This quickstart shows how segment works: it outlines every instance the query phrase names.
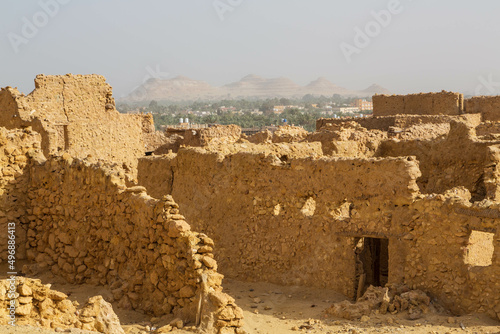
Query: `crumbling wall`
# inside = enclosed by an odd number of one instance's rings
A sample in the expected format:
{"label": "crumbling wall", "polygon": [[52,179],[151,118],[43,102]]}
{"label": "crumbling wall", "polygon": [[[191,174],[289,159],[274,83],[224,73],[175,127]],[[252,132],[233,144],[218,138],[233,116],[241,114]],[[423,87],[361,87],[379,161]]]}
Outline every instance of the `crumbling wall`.
{"label": "crumbling wall", "polygon": [[485,121],[478,125],[475,130],[476,130],[476,134],[480,139],[489,140],[496,140],[500,139],[500,122],[489,121]]}
{"label": "crumbling wall", "polygon": [[262,131],[260,131],[252,135],[247,136],[244,134],[242,134],[242,139],[247,140],[251,143],[258,144],[272,143],[272,139],[273,135],[271,131],[270,131],[266,129]]}
{"label": "crumbling wall", "polygon": [[465,113],[477,113],[481,114],[482,120],[485,121],[500,121],[500,96],[475,96],[465,100]]}
{"label": "crumbling wall", "polygon": [[305,138],[309,134],[304,128],[295,126],[285,125],[287,126],[280,126],[277,130],[273,132],[272,142],[276,143],[285,142],[289,143],[292,142],[299,142]]}
{"label": "crumbling wall", "polygon": [[8,234],[8,227],[14,223],[15,231],[16,259],[23,259],[25,255],[26,233],[28,228],[26,214],[27,201],[26,190],[29,186],[29,169],[31,158],[37,159],[41,159],[40,139],[40,135],[28,129],[18,130],[8,130],[4,128],[0,128],[0,229],[3,233],[0,233],[0,263],[7,260]]}
{"label": "crumbling wall", "polygon": [[459,116],[453,115],[401,115],[379,116],[340,118],[321,118],[316,121],[316,132],[326,128],[348,122],[355,122],[369,130],[374,130],[389,131],[391,127],[406,128],[417,125],[436,124],[448,124],[454,121],[465,121],[479,125],[481,121],[481,116],[478,114],[464,114]]}
{"label": "crumbling wall", "polygon": [[[52,329],[58,328],[61,330],[75,328],[104,333],[125,334],[120,322],[111,305],[100,296],[90,297],[82,308],[77,301],[70,301],[67,295],[59,291],[50,289],[50,284],[44,285],[38,280],[21,277],[17,277],[13,280],[8,279],[0,281],[0,324],[7,325],[10,319],[10,311],[15,318],[15,326],[27,325]],[[15,308],[10,305],[10,299],[6,298],[12,290],[18,293]]]}
{"label": "crumbling wall", "polygon": [[168,139],[163,131],[156,131],[154,123],[153,115],[148,113],[149,114],[142,114],[137,116],[141,118],[142,126],[143,141],[145,146],[145,152],[152,152],[156,150],[160,147],[170,142],[169,137]]}
{"label": "crumbling wall", "polygon": [[394,126],[398,116],[381,116],[377,117],[362,117],[340,118],[320,118],[316,120],[316,131],[322,131],[325,127],[328,128],[332,126],[337,126],[343,123],[352,121],[358,123],[363,127],[369,130],[373,130],[374,129],[378,130],[387,131],[390,126]]}
{"label": "crumbling wall", "polygon": [[0,109],[3,115],[0,119],[0,125],[8,128],[31,127],[42,135],[42,148],[46,156],[67,152],[78,158],[88,158],[92,160],[102,159],[119,163],[124,163],[130,169],[134,170],[137,158],[143,155],[145,150],[142,138],[142,119],[136,116],[122,115],[116,110],[111,88],[103,76],[95,75],[69,75],[62,76],[52,76],[38,75],[35,80],[35,90],[26,96],[11,88],[3,89],[0,95]]}
{"label": "crumbling wall", "polygon": [[449,134],[445,136],[427,140],[416,139],[406,140],[393,139],[382,142],[378,148],[377,157],[412,155],[417,157],[422,175],[417,182],[422,193],[443,193],[447,190],[459,186],[463,186],[471,192],[473,202],[487,198],[495,198],[494,194],[489,194],[485,185],[485,179],[492,164],[496,164],[496,158],[490,154],[488,147],[495,144],[495,142],[476,140],[473,125],[463,122],[453,122]]}
{"label": "crumbling wall", "polygon": [[387,133],[379,130],[368,130],[355,121],[350,122],[332,123],[328,123],[321,127],[321,130],[309,134],[305,140],[309,142],[320,142],[322,147],[323,154],[329,156],[342,157],[363,158],[375,156],[381,141],[387,138]]}
{"label": "crumbling wall", "polygon": [[168,142],[164,145],[160,146],[155,152],[155,154],[166,154],[168,151],[177,152],[181,146],[199,147],[218,146],[232,144],[239,140],[241,136],[241,128],[236,125],[215,125],[205,128],[191,128],[187,129],[179,128],[167,128],[164,132]]}
{"label": "crumbling wall", "polygon": [[[145,176],[149,173],[156,174],[166,170],[170,176],[171,193],[176,197],[181,209],[196,228],[212,236],[218,246],[215,252],[221,271],[230,277],[240,279],[331,288],[350,296],[355,292],[355,276],[354,237],[344,237],[336,233],[342,226],[349,224],[350,217],[360,216],[360,211],[368,208],[382,219],[383,215],[379,209],[388,206],[410,204],[417,189],[415,181],[419,174],[416,161],[410,158],[368,159],[313,158],[300,158],[283,161],[273,155],[242,153],[224,156],[199,149],[183,149],[175,156],[158,158],[140,159],[138,179],[145,187],[159,191],[154,180]],[[378,224],[378,219],[373,219],[374,226]]]}
{"label": "crumbling wall", "polygon": [[212,255],[214,242],[204,234],[192,231],[170,195],[158,200],[147,195],[143,187],[126,188],[124,172],[114,171],[76,160],[66,154],[61,158],[52,158],[32,169],[27,214],[29,222],[27,258],[37,264],[31,270],[48,268],[56,275],[61,276],[71,283],[86,283],[107,285],[111,287],[114,300],[119,302],[119,307],[138,309],[158,316],[172,312],[181,316],[185,321],[194,323],[197,319],[217,332],[221,329],[234,332],[241,324],[241,311],[230,298],[221,293],[221,281],[223,276],[217,273],[217,264]]}
{"label": "crumbling wall", "polygon": [[418,115],[458,115],[463,113],[463,94],[443,91],[438,93],[426,93],[403,95],[375,95],[372,97],[373,105],[373,116],[384,116],[401,114]]}

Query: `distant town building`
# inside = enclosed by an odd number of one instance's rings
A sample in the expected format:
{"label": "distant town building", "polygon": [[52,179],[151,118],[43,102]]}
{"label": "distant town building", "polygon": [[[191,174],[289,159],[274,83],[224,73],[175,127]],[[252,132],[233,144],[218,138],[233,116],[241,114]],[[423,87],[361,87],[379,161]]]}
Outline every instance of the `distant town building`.
{"label": "distant town building", "polygon": [[236,111],[236,108],[232,106],[228,107],[222,106],[218,109],[222,112],[232,112]]}
{"label": "distant town building", "polygon": [[364,99],[358,99],[355,101],[353,106],[358,108],[360,111],[373,110],[373,103]]}
{"label": "distant town building", "polygon": [[277,114],[281,114],[283,111],[284,113],[284,111],[286,107],[283,105],[278,105],[273,107],[273,113]]}
{"label": "distant town building", "polygon": [[356,113],[360,112],[360,109],[357,107],[334,107],[333,109],[332,107],[332,112],[335,113]]}

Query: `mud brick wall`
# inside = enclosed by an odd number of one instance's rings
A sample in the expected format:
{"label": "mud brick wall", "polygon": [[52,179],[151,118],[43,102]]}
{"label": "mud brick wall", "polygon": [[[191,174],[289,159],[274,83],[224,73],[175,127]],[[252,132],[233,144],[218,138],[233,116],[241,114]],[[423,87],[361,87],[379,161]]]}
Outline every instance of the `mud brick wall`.
{"label": "mud brick wall", "polygon": [[7,87],[0,92],[0,125],[9,128],[19,128],[29,126],[42,135],[42,149],[46,156],[54,154],[60,155],[66,152],[77,158],[89,158],[95,160],[102,159],[126,164],[130,168],[135,169],[136,159],[144,154],[145,149],[142,137],[142,117],[135,115],[122,115],[115,108],[115,103],[112,94],[112,89],[103,76],[95,75],[69,75],[55,76],[38,75],[35,80],[35,90],[26,96],[13,88]]}
{"label": "mud brick wall", "polygon": [[137,309],[159,316],[172,312],[193,323],[199,311],[198,306],[201,297],[204,312],[201,316],[202,322],[216,332],[222,329],[233,333],[241,324],[241,311],[231,298],[222,293],[221,282],[223,276],[217,273],[217,264],[212,255],[214,242],[204,234],[194,232],[179,212],[178,206],[169,195],[159,200],[148,196],[143,187],[125,187],[125,174],[76,160],[66,154],[61,158],[52,158],[43,164],[32,168],[27,215],[29,222],[27,237],[27,256],[36,266],[48,268],[55,274],[72,283],[84,283],[106,285],[111,287],[114,300],[119,301],[119,307]]}
{"label": "mud brick wall", "polygon": [[480,113],[483,121],[500,121],[500,96],[475,96],[465,100],[465,113]]}
{"label": "mud brick wall", "polygon": [[[197,229],[212,236],[218,247],[214,253],[224,274],[239,279],[332,288],[350,296],[354,290],[354,238],[335,235],[338,228],[347,223],[346,218],[359,215],[359,209],[369,207],[380,214],[377,208],[410,203],[417,188],[415,181],[419,174],[416,161],[410,158],[370,159],[301,158],[284,161],[273,155],[242,153],[224,156],[199,149],[183,149],[176,155],[140,160],[138,178],[140,183],[153,193],[170,192],[176,197],[182,211]],[[168,181],[157,182],[162,177],[171,177]],[[161,184],[168,184],[170,188],[160,189]],[[151,174],[159,176],[154,179],[146,177]],[[352,203],[356,203],[356,209],[349,208]]]}
{"label": "mud brick wall", "polygon": [[372,97],[373,105],[373,116],[385,116],[402,114],[415,115],[458,115],[463,113],[463,95],[458,93],[448,92],[443,91],[439,93],[425,93],[405,95],[375,95]]}

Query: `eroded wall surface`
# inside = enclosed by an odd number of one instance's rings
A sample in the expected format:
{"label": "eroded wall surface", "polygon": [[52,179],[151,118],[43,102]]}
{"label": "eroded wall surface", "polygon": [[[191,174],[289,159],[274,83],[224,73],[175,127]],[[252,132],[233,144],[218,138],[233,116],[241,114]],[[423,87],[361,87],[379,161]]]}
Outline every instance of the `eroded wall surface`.
{"label": "eroded wall surface", "polygon": [[414,115],[458,115],[463,113],[463,95],[458,93],[448,92],[443,91],[438,93],[426,93],[403,95],[375,95],[372,97],[373,105],[373,116],[383,116],[403,114]]}

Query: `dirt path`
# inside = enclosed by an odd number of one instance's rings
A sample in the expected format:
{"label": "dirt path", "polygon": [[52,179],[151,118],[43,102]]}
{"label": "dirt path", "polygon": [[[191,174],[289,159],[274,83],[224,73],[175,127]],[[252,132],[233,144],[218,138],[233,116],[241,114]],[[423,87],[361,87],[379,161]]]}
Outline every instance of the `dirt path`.
{"label": "dirt path", "polygon": [[[456,317],[446,313],[440,314],[428,314],[417,320],[407,320],[405,315],[382,315],[374,313],[361,321],[349,321],[341,319],[325,318],[323,311],[333,303],[344,300],[344,296],[330,290],[288,286],[287,287],[266,283],[249,283],[225,279],[223,284],[225,291],[235,298],[237,303],[244,311],[244,328],[248,334],[320,333],[413,333],[417,334],[438,333],[500,333],[500,322],[491,319],[483,315],[471,315]],[[52,288],[66,293],[71,300],[76,300],[82,305],[90,296],[101,295],[106,299],[110,300],[111,293],[104,287],[88,285],[75,285],[67,284],[63,280],[47,273],[38,276],[44,284],[51,283]],[[159,319],[152,318],[140,312],[123,310],[113,305],[115,311],[119,317],[126,334],[145,334],[150,333],[162,323],[168,322],[171,318]],[[14,333],[27,334],[31,333],[50,334],[56,331],[30,327],[21,327],[11,328],[7,326],[0,326],[0,333]],[[195,329],[188,324],[187,330],[176,330],[172,332],[177,334],[186,333],[192,333]],[[92,332],[73,329],[67,333],[87,334]]]}

